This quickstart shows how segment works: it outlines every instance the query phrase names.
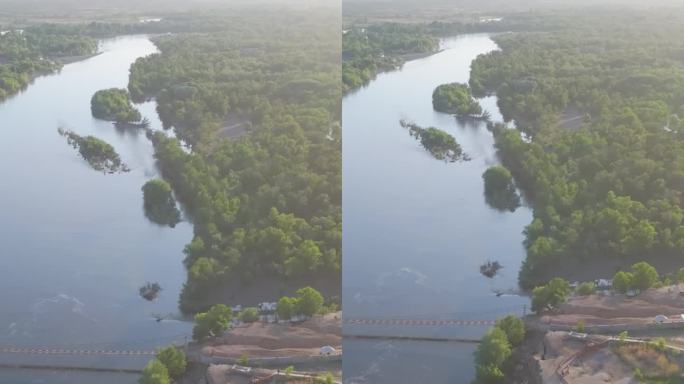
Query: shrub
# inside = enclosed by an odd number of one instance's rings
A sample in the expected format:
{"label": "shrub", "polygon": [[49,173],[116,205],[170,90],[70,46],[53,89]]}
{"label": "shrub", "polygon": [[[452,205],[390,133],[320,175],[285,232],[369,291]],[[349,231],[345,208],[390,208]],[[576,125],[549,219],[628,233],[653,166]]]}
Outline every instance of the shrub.
{"label": "shrub", "polygon": [[578,286],[576,290],[577,294],[583,296],[587,296],[592,294],[596,292],[596,284],[593,282],[584,282]]}

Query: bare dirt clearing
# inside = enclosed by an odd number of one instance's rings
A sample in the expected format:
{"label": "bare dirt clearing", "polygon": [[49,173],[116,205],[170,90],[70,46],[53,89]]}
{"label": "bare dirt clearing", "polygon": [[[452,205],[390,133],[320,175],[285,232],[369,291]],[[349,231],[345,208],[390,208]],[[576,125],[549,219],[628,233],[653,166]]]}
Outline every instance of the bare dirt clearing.
{"label": "bare dirt clearing", "polygon": [[586,325],[609,324],[646,324],[653,323],[656,315],[665,315],[670,318],[682,319],[680,314],[684,314],[684,297],[679,293],[684,286],[670,286],[657,289],[651,289],[635,297],[630,298],[620,294],[605,295],[577,296],[571,298],[556,310],[541,317],[541,322],[546,323],[574,325],[581,321]]}
{"label": "bare dirt clearing", "polygon": [[302,323],[296,324],[283,323],[279,324],[268,324],[259,322],[236,328],[225,335],[216,345],[202,347],[203,354],[233,358],[239,358],[245,356],[249,358],[270,357],[319,356],[321,346],[331,346],[339,350],[342,342],[341,331],[341,313],[337,312],[323,316],[317,316]]}

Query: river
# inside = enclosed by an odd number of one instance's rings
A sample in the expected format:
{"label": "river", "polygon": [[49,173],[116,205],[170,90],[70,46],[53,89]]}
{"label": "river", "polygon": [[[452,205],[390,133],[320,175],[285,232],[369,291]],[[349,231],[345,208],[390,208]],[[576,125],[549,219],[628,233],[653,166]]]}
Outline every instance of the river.
{"label": "river", "polygon": [[[517,294],[517,274],[524,256],[522,230],[531,221],[532,211],[524,205],[513,213],[494,210],[484,202],[482,174],[487,168],[498,163],[492,136],[482,121],[461,121],[450,115],[433,111],[431,97],[434,87],[444,83],[468,81],[471,61],[479,55],[498,48],[489,35],[479,34],[446,39],[441,42],[442,52],[406,63],[400,70],[381,74],[367,86],[343,97],[343,305],[345,318],[395,318],[491,320],[509,313],[521,314],[530,299]],[[468,383],[474,378],[473,358],[474,344],[395,341],[345,340],[343,369],[346,383]],[[469,162],[447,163],[434,159],[399,124],[400,119],[408,119],[424,127],[433,126],[452,134],[471,158]],[[344,325],[344,333],[379,335],[480,337],[488,327],[437,327]],[[479,266],[487,260],[498,260],[504,267],[495,278],[489,279],[479,274]],[[493,120],[502,120],[494,96],[480,100],[483,108],[491,113]],[[497,296],[494,291],[511,293]]]}
{"label": "river", "polygon": [[[65,66],[59,73],[38,78],[24,91],[0,104],[0,152],[2,156],[0,163],[0,240],[2,244],[0,278],[0,345],[86,349],[149,349],[174,342],[182,343],[191,332],[191,323],[179,320],[177,305],[179,292],[185,279],[182,248],[192,239],[192,225],[185,221],[172,228],[155,225],[144,216],[141,187],[148,180],[158,175],[151,144],[143,132],[119,131],[110,123],[93,119],[90,110],[90,97],[99,89],[127,86],[129,66],[138,58],[157,52],[156,48],[146,36],[127,36],[102,41],[100,55]],[[91,169],[57,132],[59,125],[82,135],[93,135],[112,144],[132,171],[128,173],[106,175]],[[2,370],[0,376],[2,382],[92,382],[93,375],[67,373]],[[146,358],[77,358],[94,366],[117,364],[128,367],[142,367]],[[147,302],[138,295],[138,288],[147,281],[159,283],[163,289],[157,301]],[[153,101],[137,106],[150,121],[152,129],[162,129]],[[135,375],[98,375],[100,382],[135,383]],[[74,357],[28,357],[29,362],[49,362],[69,364]],[[26,356],[0,354],[1,362],[26,361]],[[156,322],[156,315],[169,316],[167,320]]]}

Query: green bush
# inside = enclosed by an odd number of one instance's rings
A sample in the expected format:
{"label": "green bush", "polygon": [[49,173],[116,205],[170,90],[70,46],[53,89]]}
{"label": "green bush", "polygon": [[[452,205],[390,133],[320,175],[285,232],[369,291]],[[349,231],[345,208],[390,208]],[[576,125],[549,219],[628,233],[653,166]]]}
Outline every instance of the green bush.
{"label": "green bush", "polygon": [[258,309],[253,307],[249,307],[242,310],[239,315],[239,319],[244,322],[246,323],[250,323],[255,322],[259,320],[259,311]]}
{"label": "green bush", "polygon": [[167,368],[169,375],[173,378],[179,378],[184,374],[187,366],[187,362],[185,354],[182,350],[174,346],[171,346],[166,348],[158,349],[156,353],[156,358]]}
{"label": "green bush", "polygon": [[232,309],[226,305],[220,304],[216,304],[210,308],[207,312],[199,313],[195,315],[195,325],[193,329],[193,339],[197,341],[203,341],[209,337],[218,336],[229,329],[232,318]]}
{"label": "green bush", "polygon": [[153,359],[144,367],[142,375],[137,383],[142,384],[170,384],[171,381],[168,370],[164,364],[157,359]]}
{"label": "green bush", "polygon": [[577,294],[583,296],[587,296],[592,294],[596,292],[596,284],[593,282],[584,282],[579,285],[576,290]]}

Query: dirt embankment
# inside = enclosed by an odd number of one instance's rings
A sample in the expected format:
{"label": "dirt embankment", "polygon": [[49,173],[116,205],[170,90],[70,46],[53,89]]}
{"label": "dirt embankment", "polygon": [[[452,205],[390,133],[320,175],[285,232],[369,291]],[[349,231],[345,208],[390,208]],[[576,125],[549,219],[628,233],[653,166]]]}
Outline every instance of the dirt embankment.
{"label": "dirt embankment", "polygon": [[680,319],[684,311],[684,296],[679,293],[684,291],[684,285],[678,285],[649,290],[635,297],[630,298],[620,294],[604,295],[579,296],[570,298],[567,302],[551,313],[542,316],[541,321],[545,323],[574,325],[581,321],[586,325],[617,324],[644,324],[653,323],[655,316],[660,315]]}
{"label": "dirt embankment", "polygon": [[342,344],[341,327],[341,311],[323,316],[317,316],[300,324],[267,324],[259,322],[233,329],[218,342],[211,346],[205,346],[202,350],[204,354],[221,356],[233,358],[248,357],[271,357],[304,356],[318,355],[322,346],[331,346],[339,350]]}

